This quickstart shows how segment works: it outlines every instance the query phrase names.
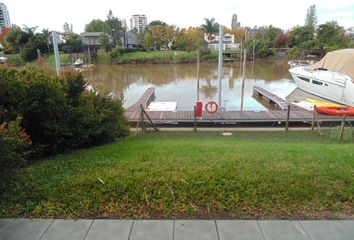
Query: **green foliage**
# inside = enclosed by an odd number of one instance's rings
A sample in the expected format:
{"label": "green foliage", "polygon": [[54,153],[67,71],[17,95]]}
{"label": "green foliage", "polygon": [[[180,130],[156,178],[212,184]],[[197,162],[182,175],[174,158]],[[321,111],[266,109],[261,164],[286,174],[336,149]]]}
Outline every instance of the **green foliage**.
{"label": "green foliage", "polygon": [[143,36],[143,47],[148,51],[150,51],[153,45],[153,38],[151,33],[149,32],[145,32]]}
{"label": "green foliage", "polygon": [[70,33],[69,36],[69,37],[67,41],[67,46],[69,46],[74,52],[78,52],[80,47],[81,47],[82,43],[82,41],[80,35],[74,33]]}
{"label": "green foliage", "polygon": [[0,123],[0,175],[2,171],[12,168],[16,168],[24,166],[26,163],[26,159],[30,153],[29,146],[31,142],[28,136],[25,131],[21,128],[20,124],[21,122],[21,118],[17,118],[13,121],[6,123]]}
{"label": "green foliage", "polygon": [[345,34],[345,30],[343,27],[339,26],[337,22],[335,21],[331,21],[333,22],[327,22],[324,24],[319,25],[317,31],[317,39],[319,47],[325,52],[333,51],[339,49],[348,47],[350,42],[350,38]]}
{"label": "green foliage", "polygon": [[121,46],[122,44],[120,39],[124,36],[124,32],[125,30],[122,25],[122,23],[118,18],[114,16],[112,11],[110,10],[107,16],[106,25],[107,26],[106,33],[112,37],[112,46],[114,47]]}
{"label": "green foliage", "polygon": [[289,46],[292,47],[296,47],[306,49],[314,47],[315,44],[314,39],[314,28],[311,26],[301,26],[303,27],[297,26],[299,27],[296,27],[289,32]]}
{"label": "green foliage", "polygon": [[107,33],[103,33],[102,35],[101,33],[101,36],[99,40],[101,45],[106,52],[110,52],[112,49],[112,47],[110,43],[109,35]]}
{"label": "green foliage", "polygon": [[158,26],[156,25],[161,26],[166,26],[168,25],[164,22],[159,20],[155,20],[151,21],[148,25],[148,29],[149,28],[153,26]]}
{"label": "green foliage", "polygon": [[201,28],[190,28],[188,29],[182,29],[177,32],[176,36],[176,40],[174,46],[177,50],[184,51],[189,51],[202,50],[207,49],[207,44],[204,39],[204,33]]}
{"label": "green foliage", "polygon": [[21,70],[0,69],[0,117],[1,122],[14,120],[19,116],[23,116],[22,125],[30,137],[33,142],[31,150],[34,152],[34,156],[46,155],[64,151],[69,149],[112,141],[127,134],[127,122],[124,117],[124,112],[120,99],[112,99],[106,95],[95,93],[88,93],[84,91],[85,85],[82,75],[75,73],[65,73],[59,78],[33,68],[29,68]]}
{"label": "green foliage", "polygon": [[16,51],[22,52],[22,49],[23,45],[27,43],[29,39],[29,37],[27,33],[23,31],[22,30],[20,27],[12,27],[6,36],[6,42]]}
{"label": "green foliage", "polygon": [[314,28],[316,27],[317,22],[316,5],[312,5],[308,8],[305,21],[305,26],[308,26]]}
{"label": "green foliage", "polygon": [[219,30],[219,24],[215,22],[215,20],[214,18],[210,19],[204,18],[205,22],[206,23],[200,26],[204,29],[204,32],[208,35],[208,39],[211,40],[211,36],[215,33],[217,33]]}
{"label": "green foliage", "polygon": [[93,19],[90,23],[85,26],[85,32],[105,32],[107,28],[107,24],[106,22],[99,19]]}

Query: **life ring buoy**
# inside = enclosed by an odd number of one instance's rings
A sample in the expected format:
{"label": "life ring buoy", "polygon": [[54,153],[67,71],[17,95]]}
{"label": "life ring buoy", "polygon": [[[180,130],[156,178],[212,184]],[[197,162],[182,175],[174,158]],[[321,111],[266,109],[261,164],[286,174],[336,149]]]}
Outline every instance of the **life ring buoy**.
{"label": "life ring buoy", "polygon": [[219,108],[218,104],[214,101],[212,101],[208,102],[205,106],[205,109],[207,112],[212,114],[213,113],[217,112],[218,108]]}

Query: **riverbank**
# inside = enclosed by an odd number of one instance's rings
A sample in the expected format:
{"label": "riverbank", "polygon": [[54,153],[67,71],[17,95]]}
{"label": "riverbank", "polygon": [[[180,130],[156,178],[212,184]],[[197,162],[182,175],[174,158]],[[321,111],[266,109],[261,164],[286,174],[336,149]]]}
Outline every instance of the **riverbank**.
{"label": "riverbank", "polygon": [[[96,60],[97,64],[147,64],[170,63],[192,63],[197,61],[197,52],[173,51],[152,51],[148,52],[128,52],[121,55],[116,56],[106,53],[99,53]],[[201,56],[201,61],[208,61],[217,59],[217,52],[213,52],[207,55]]]}
{"label": "riverbank", "polygon": [[354,163],[352,147],[353,142],[340,143],[336,141],[320,137],[310,132],[234,132],[232,136],[224,136],[219,132],[192,133],[188,132],[161,132],[131,136],[116,143],[85,150],[81,150],[51,158],[23,169],[9,176],[1,175],[0,217],[22,217],[61,218],[73,217],[138,218],[241,218],[258,219],[291,218],[314,219],[329,218],[354,219],[353,173]]}

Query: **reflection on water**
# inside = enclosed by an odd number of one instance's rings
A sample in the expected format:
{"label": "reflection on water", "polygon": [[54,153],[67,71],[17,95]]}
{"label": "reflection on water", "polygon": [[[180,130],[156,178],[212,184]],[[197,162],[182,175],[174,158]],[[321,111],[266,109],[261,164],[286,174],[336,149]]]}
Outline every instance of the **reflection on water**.
{"label": "reflection on water", "polygon": [[[197,79],[196,64],[159,64],[157,65],[98,65],[91,69],[84,71],[84,75],[87,81],[96,89],[103,91],[113,92],[117,97],[124,99],[124,106],[127,107],[134,103],[144,92],[149,86],[156,86],[156,101],[177,101],[179,110],[192,110],[197,97]],[[286,62],[280,61],[263,61],[248,62],[246,66],[246,80],[244,84],[244,93],[243,110],[262,110],[266,109],[262,104],[252,97],[252,86],[261,86],[282,97],[285,98],[296,86],[288,72],[288,66]],[[240,63],[230,63],[224,65],[223,70],[222,91],[223,107],[226,103],[227,110],[239,110],[241,107],[242,83],[242,75]],[[201,63],[200,68],[200,100],[206,102],[212,99],[217,99],[217,63]]]}

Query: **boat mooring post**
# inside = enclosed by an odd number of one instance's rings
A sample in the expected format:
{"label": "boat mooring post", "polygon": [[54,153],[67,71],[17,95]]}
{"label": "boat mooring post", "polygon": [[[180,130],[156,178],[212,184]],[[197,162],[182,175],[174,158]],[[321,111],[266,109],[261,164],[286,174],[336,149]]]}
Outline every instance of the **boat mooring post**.
{"label": "boat mooring post", "polygon": [[286,126],[285,131],[288,132],[289,128],[289,124],[290,112],[290,108],[291,110],[290,104],[288,104],[287,113]]}
{"label": "boat mooring post", "polygon": [[344,130],[345,125],[346,115],[343,115],[341,126],[340,131],[339,141],[342,141]]}
{"label": "boat mooring post", "polygon": [[56,68],[57,76],[61,75],[60,74],[60,57],[58,47],[58,36],[56,32],[54,30],[52,33],[53,46],[54,48],[55,58]]}
{"label": "boat mooring post", "polygon": [[316,105],[314,105],[313,116],[311,126],[311,130],[313,131],[315,126],[316,112]]}
{"label": "boat mooring post", "polygon": [[223,42],[224,38],[223,33],[223,28],[224,28],[221,24],[219,27],[219,48],[218,65],[218,103],[220,107],[221,105],[221,99],[222,81],[222,71],[223,53]]}
{"label": "boat mooring post", "polygon": [[197,119],[196,106],[194,106],[194,130],[196,133],[197,129]]}

